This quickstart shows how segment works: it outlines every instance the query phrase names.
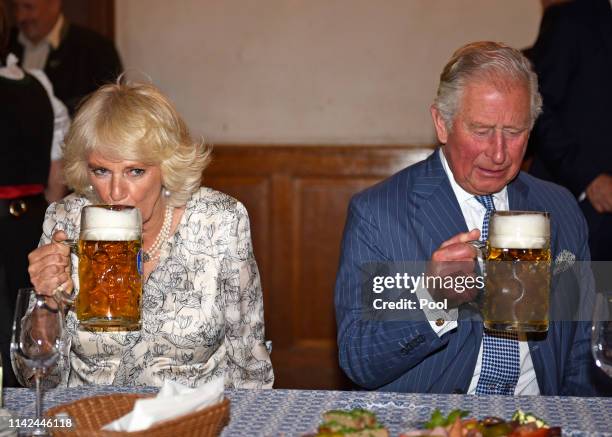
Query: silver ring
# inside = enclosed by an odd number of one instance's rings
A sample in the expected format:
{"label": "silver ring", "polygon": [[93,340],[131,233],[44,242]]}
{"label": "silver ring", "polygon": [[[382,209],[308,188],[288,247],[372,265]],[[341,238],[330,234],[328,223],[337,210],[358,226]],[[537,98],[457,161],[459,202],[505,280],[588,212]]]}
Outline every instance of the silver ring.
{"label": "silver ring", "polygon": [[58,302],[61,302],[64,298],[64,292],[65,292],[64,288],[63,283],[54,288],[53,295]]}

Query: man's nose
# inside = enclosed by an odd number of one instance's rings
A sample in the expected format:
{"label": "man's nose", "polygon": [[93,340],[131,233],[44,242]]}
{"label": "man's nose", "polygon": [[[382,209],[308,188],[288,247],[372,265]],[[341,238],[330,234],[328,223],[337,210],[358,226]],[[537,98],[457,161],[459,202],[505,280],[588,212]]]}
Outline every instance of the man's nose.
{"label": "man's nose", "polygon": [[489,148],[487,154],[493,163],[498,164],[502,164],[505,162],[507,149],[506,140],[503,131],[500,129],[496,129]]}

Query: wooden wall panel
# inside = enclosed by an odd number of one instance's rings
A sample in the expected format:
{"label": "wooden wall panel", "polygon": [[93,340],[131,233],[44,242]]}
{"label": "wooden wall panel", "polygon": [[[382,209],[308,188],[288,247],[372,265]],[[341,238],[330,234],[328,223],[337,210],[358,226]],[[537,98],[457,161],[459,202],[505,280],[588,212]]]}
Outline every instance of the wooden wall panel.
{"label": "wooden wall panel", "polygon": [[272,359],[276,377],[276,388],[345,389],[353,387],[338,365],[333,293],[341,240],[348,204],[352,195],[429,155],[433,149],[406,146],[312,146],[222,145],[215,148],[211,165],[204,173],[204,184],[232,195],[244,203],[249,211],[255,253],[261,274],[264,293],[266,336],[273,341]]}
{"label": "wooden wall panel", "polygon": [[377,179],[363,178],[297,178],[294,183],[294,213],[293,222],[295,246],[293,256],[294,264],[292,268],[294,273],[293,288],[296,292],[294,297],[300,312],[300,317],[294,327],[296,336],[301,339],[318,340],[328,340],[336,336],[333,300],[333,292],[340,251],[340,243],[346,215],[346,208],[352,195],[377,182]]}

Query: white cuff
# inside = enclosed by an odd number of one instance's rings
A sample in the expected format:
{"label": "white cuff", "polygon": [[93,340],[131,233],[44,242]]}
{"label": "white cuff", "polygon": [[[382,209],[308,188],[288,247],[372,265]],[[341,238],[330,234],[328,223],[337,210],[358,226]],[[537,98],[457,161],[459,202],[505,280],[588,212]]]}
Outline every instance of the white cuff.
{"label": "white cuff", "polygon": [[[446,333],[456,328],[457,326],[458,310],[455,308],[448,310],[432,309],[426,308],[422,309],[433,331],[440,337]],[[414,291],[419,299],[425,299],[429,301],[433,300],[428,290],[421,285]]]}

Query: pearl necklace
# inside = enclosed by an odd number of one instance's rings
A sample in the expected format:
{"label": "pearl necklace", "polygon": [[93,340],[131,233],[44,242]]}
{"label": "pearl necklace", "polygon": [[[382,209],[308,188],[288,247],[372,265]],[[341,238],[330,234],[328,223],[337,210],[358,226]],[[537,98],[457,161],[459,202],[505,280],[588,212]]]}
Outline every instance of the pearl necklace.
{"label": "pearl necklace", "polygon": [[166,208],[164,219],[162,226],[153,244],[149,249],[145,251],[143,256],[144,262],[148,262],[157,259],[160,255],[155,256],[156,254],[161,248],[164,242],[168,240],[170,233],[171,223],[172,225],[173,207],[169,205]]}

